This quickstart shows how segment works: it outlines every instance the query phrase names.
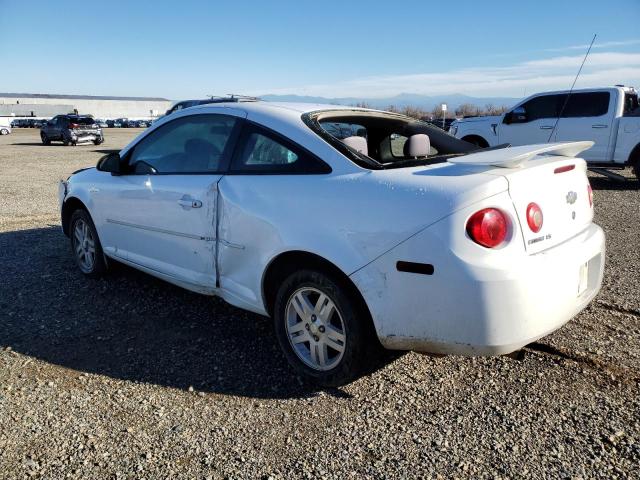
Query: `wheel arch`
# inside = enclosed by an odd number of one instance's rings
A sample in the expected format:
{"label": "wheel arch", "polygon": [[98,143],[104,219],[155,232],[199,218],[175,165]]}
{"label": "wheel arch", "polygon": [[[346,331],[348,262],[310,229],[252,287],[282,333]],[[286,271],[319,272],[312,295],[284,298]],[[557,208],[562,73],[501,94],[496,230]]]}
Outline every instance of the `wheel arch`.
{"label": "wheel arch", "polygon": [[61,216],[61,221],[63,233],[67,236],[69,236],[69,223],[74,211],[78,209],[82,209],[86,211],[90,214],[86,206],[79,198],[75,197],[68,197],[64,202],[62,207]]}
{"label": "wheel arch", "polygon": [[489,147],[489,143],[483,136],[473,133],[475,134],[468,134],[461,138],[461,140],[477,145],[483,148]]}
{"label": "wheel arch", "polygon": [[627,162],[630,166],[634,166],[638,163],[640,167],[640,143],[638,143],[631,151],[628,158]]}
{"label": "wheel arch", "polygon": [[330,275],[340,283],[342,287],[347,289],[349,294],[355,298],[359,306],[368,316],[373,325],[371,314],[365,299],[355,284],[344,271],[332,262],[321,256],[307,251],[293,250],[280,253],[270,261],[265,270],[262,279],[262,293],[265,310],[272,317],[275,300],[279,286],[293,271],[304,269],[315,269]]}

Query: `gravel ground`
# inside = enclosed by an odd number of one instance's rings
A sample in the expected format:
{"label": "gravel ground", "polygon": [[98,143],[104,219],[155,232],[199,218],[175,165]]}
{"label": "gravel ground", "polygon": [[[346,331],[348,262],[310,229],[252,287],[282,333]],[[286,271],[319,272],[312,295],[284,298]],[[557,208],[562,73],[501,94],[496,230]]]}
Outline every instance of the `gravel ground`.
{"label": "gravel ground", "polygon": [[138,131],[106,130],[106,144],[71,147],[38,145],[38,130],[17,130],[0,140],[0,478],[289,478],[293,477],[592,478],[637,478],[640,467],[640,248],[640,193],[634,180],[623,186],[593,176],[597,222],[606,230],[608,242],[607,266],[603,290],[590,307],[559,331],[526,348],[523,358],[434,358],[410,353],[341,389],[317,390],[294,377],[279,351],[269,322],[214,299],[198,296],[122,266],[101,280],[85,280],[74,266],[66,238],[60,233],[56,195],[56,180],[83,166],[93,165],[104,152],[124,146]]}

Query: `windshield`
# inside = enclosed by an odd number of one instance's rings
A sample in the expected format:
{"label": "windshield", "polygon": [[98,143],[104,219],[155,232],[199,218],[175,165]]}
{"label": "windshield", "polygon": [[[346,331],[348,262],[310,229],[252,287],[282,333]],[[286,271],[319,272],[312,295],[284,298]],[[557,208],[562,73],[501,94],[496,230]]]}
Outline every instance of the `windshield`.
{"label": "windshield", "polygon": [[479,147],[458,139],[437,127],[405,116],[391,113],[360,110],[338,110],[334,111],[316,112],[304,115],[303,119],[316,133],[359,165],[371,169],[396,168],[445,162],[448,158],[465,154],[479,149]]}
{"label": "windshield", "polygon": [[70,123],[81,125],[93,125],[95,122],[93,118],[89,117],[70,117],[69,119]]}

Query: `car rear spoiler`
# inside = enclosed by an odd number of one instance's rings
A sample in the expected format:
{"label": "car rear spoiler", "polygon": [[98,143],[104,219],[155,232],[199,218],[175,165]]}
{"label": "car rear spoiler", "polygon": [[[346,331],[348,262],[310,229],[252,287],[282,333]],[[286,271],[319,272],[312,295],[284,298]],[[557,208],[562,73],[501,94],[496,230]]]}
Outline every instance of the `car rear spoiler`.
{"label": "car rear spoiler", "polygon": [[516,168],[521,166],[527,161],[538,155],[545,154],[550,155],[570,157],[575,157],[580,153],[592,147],[595,143],[591,141],[580,141],[576,142],[567,142],[531,145],[512,147],[496,150],[489,150],[483,151],[449,159],[448,161],[455,164],[492,166],[504,168]]}

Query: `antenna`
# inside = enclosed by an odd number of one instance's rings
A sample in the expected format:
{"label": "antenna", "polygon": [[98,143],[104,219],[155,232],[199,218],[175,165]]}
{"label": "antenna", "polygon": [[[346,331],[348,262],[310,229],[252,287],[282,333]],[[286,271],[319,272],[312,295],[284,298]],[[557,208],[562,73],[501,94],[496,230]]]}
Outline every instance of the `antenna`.
{"label": "antenna", "polygon": [[549,143],[556,129],[560,119],[564,111],[570,97],[580,74],[588,56],[598,34],[594,34],[593,38],[588,48],[584,58],[575,78],[569,92],[566,97],[562,107],[557,117],[553,128],[546,143]]}

